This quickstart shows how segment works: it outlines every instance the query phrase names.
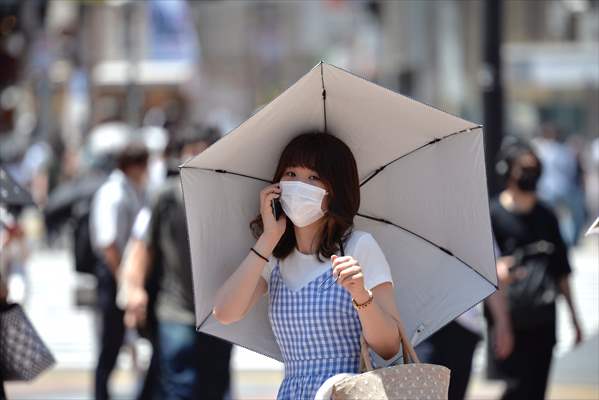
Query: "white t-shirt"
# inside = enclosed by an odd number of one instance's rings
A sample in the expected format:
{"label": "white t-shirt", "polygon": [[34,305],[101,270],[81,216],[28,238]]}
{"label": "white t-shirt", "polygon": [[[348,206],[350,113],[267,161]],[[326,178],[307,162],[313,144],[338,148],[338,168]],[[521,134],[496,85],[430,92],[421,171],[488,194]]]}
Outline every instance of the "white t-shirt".
{"label": "white t-shirt", "polygon": [[[359,263],[363,271],[366,288],[371,289],[385,282],[393,283],[389,265],[381,249],[371,234],[361,231],[354,231],[345,245],[344,250],[345,255],[354,257]],[[297,291],[333,267],[330,260],[318,261],[315,255],[304,254],[295,249],[292,253],[280,262],[280,269],[283,280],[288,288]],[[277,265],[277,259],[272,257],[263,269],[262,276],[269,285],[271,272]]]}
{"label": "white t-shirt", "polygon": [[115,169],[93,197],[90,215],[90,234],[91,242],[96,253],[100,255],[105,247],[115,243],[120,253],[122,254],[130,237],[132,227],[138,214],[144,203],[144,194],[135,189],[125,174],[120,169]]}

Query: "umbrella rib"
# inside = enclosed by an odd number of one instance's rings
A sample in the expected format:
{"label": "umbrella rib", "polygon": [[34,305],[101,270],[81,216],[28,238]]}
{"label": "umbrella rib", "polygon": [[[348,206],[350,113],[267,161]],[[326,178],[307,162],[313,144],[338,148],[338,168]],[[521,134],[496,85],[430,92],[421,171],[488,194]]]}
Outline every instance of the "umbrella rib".
{"label": "umbrella rib", "polygon": [[[230,171],[225,170],[221,169],[198,168],[197,168],[195,168],[201,170],[219,173],[225,174],[229,174],[237,176],[243,177],[260,181],[268,183],[273,183],[272,181],[265,179],[248,175]],[[189,167],[184,167],[187,168]]]}
{"label": "umbrella rib", "polygon": [[197,325],[196,329],[198,332],[210,317],[212,315],[212,311],[210,311],[207,315],[202,321],[202,322]]}
{"label": "umbrella rib", "polygon": [[321,77],[322,87],[323,111],[324,123],[324,133],[327,133],[327,125],[326,104],[326,89],[324,83],[323,62],[324,61],[321,61],[320,66]]}
{"label": "umbrella rib", "polygon": [[470,269],[476,273],[496,288],[499,288],[478,271],[459,257],[454,254],[449,250],[439,245],[419,234],[399,225],[392,222],[383,218],[374,217],[359,213],[356,214],[363,218],[391,225],[419,238],[436,247],[448,255],[455,258]]}
{"label": "umbrella rib", "polygon": [[401,156],[396,158],[384,165],[375,170],[375,171],[360,184],[360,187],[364,186],[367,183],[377,175],[388,166],[412,154],[417,151],[446,139],[462,133],[466,133],[478,129],[482,128],[482,125],[478,125],[472,127],[460,130],[461,131],[454,132],[441,138],[436,138],[406,153]]}

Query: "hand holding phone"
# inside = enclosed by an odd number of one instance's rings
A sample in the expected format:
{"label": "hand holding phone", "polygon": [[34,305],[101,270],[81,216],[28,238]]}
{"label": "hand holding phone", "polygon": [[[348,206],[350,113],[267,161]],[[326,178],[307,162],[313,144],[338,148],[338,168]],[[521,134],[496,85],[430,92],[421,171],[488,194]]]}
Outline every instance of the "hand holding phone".
{"label": "hand holding phone", "polygon": [[280,220],[279,219],[283,212],[281,204],[279,199],[272,199],[271,202],[271,206],[273,214],[276,220]]}

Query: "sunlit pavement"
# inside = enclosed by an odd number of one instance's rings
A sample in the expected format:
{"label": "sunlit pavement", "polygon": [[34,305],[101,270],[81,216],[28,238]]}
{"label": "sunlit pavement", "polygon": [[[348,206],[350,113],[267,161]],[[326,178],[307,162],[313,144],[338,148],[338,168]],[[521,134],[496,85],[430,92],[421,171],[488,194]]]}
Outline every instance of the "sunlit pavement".
{"label": "sunlit pavement", "polygon": [[[29,286],[29,299],[26,308],[34,324],[57,358],[57,366],[31,383],[7,383],[7,394],[9,399],[39,399],[47,400],[90,399],[93,381],[93,368],[96,349],[94,335],[94,316],[89,308],[77,308],[74,304],[74,289],[76,285],[76,276],[72,269],[70,254],[64,250],[39,249],[32,254],[28,264]],[[560,320],[558,329],[560,340],[556,348],[548,399],[599,399],[599,253],[598,237],[584,241],[580,246],[572,251],[571,257],[574,267],[573,283],[575,299],[583,322],[586,341],[579,347],[572,350],[573,335],[564,303],[558,306]],[[234,383],[231,398],[236,399],[262,399],[275,397],[282,376],[280,364],[242,349],[236,349],[232,366]],[[132,399],[136,390],[137,381],[129,353],[125,350],[119,358],[119,369],[114,375],[111,384],[115,399]],[[474,375],[468,393],[469,399],[495,399],[502,391],[502,384],[483,380],[483,356],[480,350],[475,358]],[[139,358],[148,357],[142,353]]]}

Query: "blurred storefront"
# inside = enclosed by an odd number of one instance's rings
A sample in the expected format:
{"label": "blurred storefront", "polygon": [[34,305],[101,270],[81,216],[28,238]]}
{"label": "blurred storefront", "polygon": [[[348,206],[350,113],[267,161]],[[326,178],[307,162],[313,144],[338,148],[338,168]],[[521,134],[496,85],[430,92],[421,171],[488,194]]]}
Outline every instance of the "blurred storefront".
{"label": "blurred storefront", "polygon": [[[321,59],[349,69],[362,76],[453,113],[480,120],[482,115],[480,89],[488,78],[481,64],[484,2],[451,0],[442,1],[355,1],[331,0],[300,2],[213,2],[108,0],[97,2],[55,0],[50,2],[37,1],[13,2],[20,15],[37,3],[43,10],[36,22],[29,23],[28,48],[22,54],[34,68],[29,72],[31,91],[39,101],[34,111],[38,122],[46,134],[58,131],[67,143],[79,144],[82,136],[96,123],[117,117],[136,125],[142,125],[144,116],[150,109],[168,110],[168,118],[187,120],[220,119],[226,131],[293,82]],[[508,130],[531,136],[539,120],[556,118],[566,131],[580,133],[588,137],[596,133],[599,125],[597,110],[599,15],[597,0],[562,0],[550,1],[504,1],[503,52]]]}
{"label": "blurred storefront", "polygon": [[[226,133],[323,60],[443,110],[483,123],[483,92],[493,77],[484,63],[485,4],[495,0],[313,0],[309,1],[83,0],[0,0],[0,162],[20,171],[24,185],[30,185],[40,209],[44,208],[44,197],[51,188],[81,175],[86,142],[110,142],[110,130],[97,129],[102,123],[120,121],[129,133],[149,126],[170,129],[200,123],[216,125]],[[543,122],[552,121],[566,137],[580,136],[582,149],[589,154],[587,190],[591,210],[599,210],[599,65],[599,0],[497,0],[503,7],[501,50],[505,112],[504,133],[530,138],[537,135]],[[92,368],[95,346],[91,311],[75,306],[72,295],[77,289],[72,259],[67,246],[59,242],[58,247],[35,253],[30,262],[32,274],[32,317],[41,327],[64,367],[87,371]],[[598,326],[596,248],[576,248],[574,256],[578,271],[579,302],[589,334],[596,335]],[[245,393],[250,393],[261,371],[267,369],[250,353],[238,357],[234,368],[247,374]],[[558,372],[569,383],[580,374],[575,365],[570,373]],[[596,376],[584,378],[592,384],[594,398],[598,397]],[[275,390],[279,375],[268,383],[268,390]],[[63,326],[81,326],[75,331],[66,333]],[[596,351],[583,354],[594,362]],[[54,296],[56,287],[62,287],[61,296]],[[563,354],[569,339],[558,349]],[[597,370],[594,363],[587,376]],[[35,174],[48,175],[39,181]],[[81,374],[71,380],[80,383]]]}
{"label": "blurred storefront", "polygon": [[186,93],[194,79],[200,56],[197,36],[188,12],[188,4],[184,1],[163,2],[109,1],[101,3],[58,1],[51,3],[51,15],[58,19],[60,14],[70,14],[71,18],[62,18],[63,26],[71,24],[76,26],[77,31],[73,38],[75,50],[72,58],[63,59],[64,81],[69,89],[66,102],[72,104],[69,115],[70,120],[78,119],[72,113],[82,101],[88,107],[80,107],[81,119],[88,124],[81,128],[84,132],[96,124],[110,120],[119,119],[136,126],[143,125],[146,113],[152,109],[160,109],[171,114],[162,118],[180,119],[188,106],[190,93]]}
{"label": "blurred storefront", "polygon": [[565,136],[579,134],[589,139],[599,134],[599,54],[599,7],[596,1],[576,0],[549,2],[509,2],[506,31],[507,41],[504,47],[511,129],[516,133],[525,134],[535,133],[541,121],[550,121],[558,125]]}

